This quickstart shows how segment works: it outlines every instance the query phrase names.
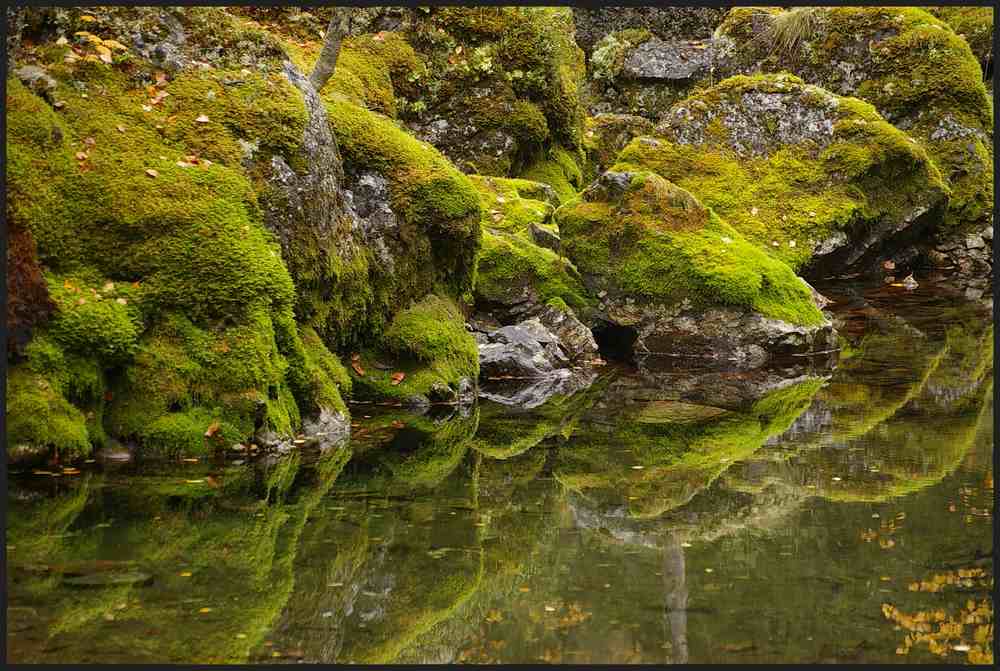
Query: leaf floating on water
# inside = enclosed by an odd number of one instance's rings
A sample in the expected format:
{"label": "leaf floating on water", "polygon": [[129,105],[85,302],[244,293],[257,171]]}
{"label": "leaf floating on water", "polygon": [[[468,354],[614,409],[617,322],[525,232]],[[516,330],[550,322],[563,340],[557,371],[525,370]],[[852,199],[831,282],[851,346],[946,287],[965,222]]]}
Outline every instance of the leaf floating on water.
{"label": "leaf floating on water", "polygon": [[212,612],[213,609],[209,607],[204,607],[198,610],[198,612],[203,614],[206,613]]}
{"label": "leaf floating on water", "polygon": [[186,485],[187,484],[199,484],[204,482],[204,480],[202,479],[193,479],[191,480],[185,480]]}
{"label": "leaf floating on water", "polygon": [[184,571],[177,574],[181,577],[190,577],[193,575],[192,572],[188,571]]}
{"label": "leaf floating on water", "polygon": [[391,375],[391,384],[396,385],[400,384],[406,377],[404,372],[396,372]]}

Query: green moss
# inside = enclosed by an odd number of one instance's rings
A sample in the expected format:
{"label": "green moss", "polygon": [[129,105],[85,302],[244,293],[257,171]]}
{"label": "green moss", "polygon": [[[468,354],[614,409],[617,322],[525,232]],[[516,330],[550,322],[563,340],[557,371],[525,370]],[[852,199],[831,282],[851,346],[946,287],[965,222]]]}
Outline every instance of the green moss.
{"label": "green moss", "polygon": [[609,33],[596,44],[590,61],[591,75],[595,80],[613,81],[617,78],[627,57],[633,49],[639,46],[653,37],[652,33],[647,29],[629,29]]}
{"label": "green moss", "polygon": [[373,170],[383,175],[390,181],[393,210],[402,216],[404,226],[414,228],[430,238],[429,249],[417,241],[410,253],[396,257],[408,267],[397,267],[396,274],[401,284],[391,299],[396,302],[417,298],[434,285],[444,286],[457,296],[470,289],[474,278],[474,256],[479,244],[480,209],[478,196],[472,184],[432,147],[413,138],[387,119],[366,111],[348,102],[342,100],[326,104],[344,160],[358,170]]}
{"label": "green moss", "polygon": [[578,163],[571,153],[562,147],[557,146],[552,148],[520,174],[520,178],[548,184],[554,189],[561,203],[566,202],[576,196],[578,190],[583,188],[583,175]]}
{"label": "green moss", "polygon": [[597,288],[617,292],[643,301],[672,306],[689,299],[695,305],[724,305],[748,308],[766,316],[796,324],[809,325],[821,323],[824,318],[812,301],[809,289],[786,265],[749,242],[711,210],[701,205],[691,194],[649,171],[635,174],[625,192],[608,203],[597,189],[557,210],[556,219],[563,236],[563,247],[585,278]]}
{"label": "green moss", "polygon": [[749,155],[734,148],[725,127],[706,124],[694,143],[678,141],[687,132],[683,126],[660,128],[666,137],[662,142],[639,138],[631,142],[619,156],[615,171],[650,169],[690,191],[748,239],[797,270],[809,264],[819,243],[840,232],[851,238],[865,235],[872,223],[906,219],[913,210],[925,204],[934,193],[949,191],[924,150],[904,134],[883,120],[871,105],[855,99],[835,97],[817,87],[805,86],[796,77],[769,76],[733,77],[678,104],[698,118],[740,105],[741,96],[758,92],[779,92],[793,104],[824,109],[833,104],[833,137],[823,150],[810,143],[777,145],[764,155]]}
{"label": "green moss", "polygon": [[[873,104],[884,117],[920,142],[954,193],[960,194],[948,211],[943,226],[963,228],[983,222],[992,201],[993,177],[988,159],[993,128],[991,103],[983,82],[980,67],[968,44],[945,24],[921,8],[841,7],[823,9],[811,35],[801,45],[802,56],[792,61],[770,51],[754,34],[755,16],[759,10],[739,9],[729,13],[718,34],[731,39],[728,71],[759,72],[793,71],[809,81],[840,91],[846,91]],[[855,63],[864,76],[846,76],[842,62]],[[872,43],[866,53],[855,52],[859,40]]]}
{"label": "green moss", "polygon": [[936,7],[926,7],[927,11],[948,24],[956,34],[964,38],[981,63],[985,63],[992,50],[993,20],[993,13],[990,7],[958,6],[938,6]]}
{"label": "green moss", "polygon": [[89,454],[91,448],[84,414],[69,402],[56,387],[42,376],[21,366],[9,368],[6,388],[7,444],[10,450],[21,444],[37,447],[50,446],[63,457],[75,458]]}
{"label": "green moss", "polygon": [[[465,329],[463,315],[453,301],[431,294],[396,315],[386,331],[377,350],[364,352],[359,358],[358,363],[366,373],[359,375],[355,369],[352,383],[359,398],[380,399],[407,399],[417,395],[439,400],[446,400],[455,393],[462,378],[475,383],[479,373],[478,349],[474,339]],[[392,375],[398,372],[406,374],[402,381],[394,384]],[[382,362],[383,366],[390,361],[392,365],[380,369],[377,363]]]}

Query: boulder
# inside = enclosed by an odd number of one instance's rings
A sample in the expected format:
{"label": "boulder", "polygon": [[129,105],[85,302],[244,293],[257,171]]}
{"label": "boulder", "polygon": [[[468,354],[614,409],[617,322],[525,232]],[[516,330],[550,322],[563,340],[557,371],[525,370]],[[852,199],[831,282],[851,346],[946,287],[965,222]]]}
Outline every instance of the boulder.
{"label": "boulder", "polygon": [[576,42],[589,57],[601,39],[611,32],[627,30],[646,30],[652,35],[663,40],[680,39],[708,39],[725,16],[727,10],[723,8],[695,7],[649,7],[610,7],[592,8],[574,7],[573,12]]}
{"label": "boulder", "polygon": [[591,318],[633,331],[635,352],[657,352],[749,367],[757,366],[774,356],[829,349],[834,329],[815,304],[810,289],[785,263],[771,257],[751,243],[687,191],[653,173],[607,171],[584,191],[580,200],[558,209],[556,216],[566,252],[578,268],[589,291],[600,299]]}
{"label": "boulder", "polygon": [[487,343],[479,345],[480,374],[486,378],[497,377],[536,378],[544,377],[555,370],[568,366],[568,359],[560,349],[558,339],[551,333],[536,319],[529,319],[515,325],[504,326],[485,335]]}
{"label": "boulder", "polygon": [[978,60],[967,43],[946,24],[922,9],[913,7],[816,7],[785,10],[734,7],[717,30],[714,42],[716,75],[789,72],[842,96],[854,96],[872,104],[881,116],[921,144],[952,192],[939,233],[947,237],[948,229],[979,225],[991,214],[993,200],[992,139],[992,111]]}
{"label": "boulder", "polygon": [[787,74],[731,77],[674,105],[655,129],[655,138],[637,138],[619,154],[616,170],[650,170],[688,190],[759,247],[797,270],[819,276],[845,268],[874,269],[885,250],[895,251],[913,243],[940,220],[947,204],[947,189],[936,167],[920,145],[880,117],[873,107],[857,99],[841,97]]}

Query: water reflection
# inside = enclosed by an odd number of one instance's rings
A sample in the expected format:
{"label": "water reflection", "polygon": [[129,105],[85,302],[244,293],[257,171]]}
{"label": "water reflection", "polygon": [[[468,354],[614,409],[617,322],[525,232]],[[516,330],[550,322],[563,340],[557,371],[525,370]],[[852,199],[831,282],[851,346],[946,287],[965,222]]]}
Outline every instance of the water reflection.
{"label": "water reflection", "polygon": [[834,299],[845,347],[834,370],[799,365],[747,375],[700,371],[686,376],[675,367],[647,361],[634,371],[609,371],[574,393],[555,393],[543,404],[523,411],[497,404],[417,415],[357,406],[351,444],[281,459],[136,465],[70,477],[13,477],[8,492],[8,648],[13,661],[336,662],[800,662],[984,661],[991,659],[992,409],[992,330],[988,313],[929,290],[905,294],[885,290],[821,290]]}

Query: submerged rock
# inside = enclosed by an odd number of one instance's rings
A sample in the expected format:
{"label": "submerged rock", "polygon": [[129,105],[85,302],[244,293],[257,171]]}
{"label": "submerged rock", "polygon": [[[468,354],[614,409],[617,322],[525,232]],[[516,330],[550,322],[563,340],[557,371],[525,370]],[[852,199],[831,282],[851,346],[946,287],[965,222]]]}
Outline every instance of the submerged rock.
{"label": "submerged rock", "polygon": [[815,304],[809,287],[784,264],[755,247],[688,192],[650,172],[625,172],[607,171],[585,190],[579,202],[561,208],[556,214],[567,253],[579,269],[590,292],[601,300],[594,312],[598,320],[634,331],[636,352],[656,352],[752,367],[762,365],[769,357],[829,349],[834,333],[830,322]]}

